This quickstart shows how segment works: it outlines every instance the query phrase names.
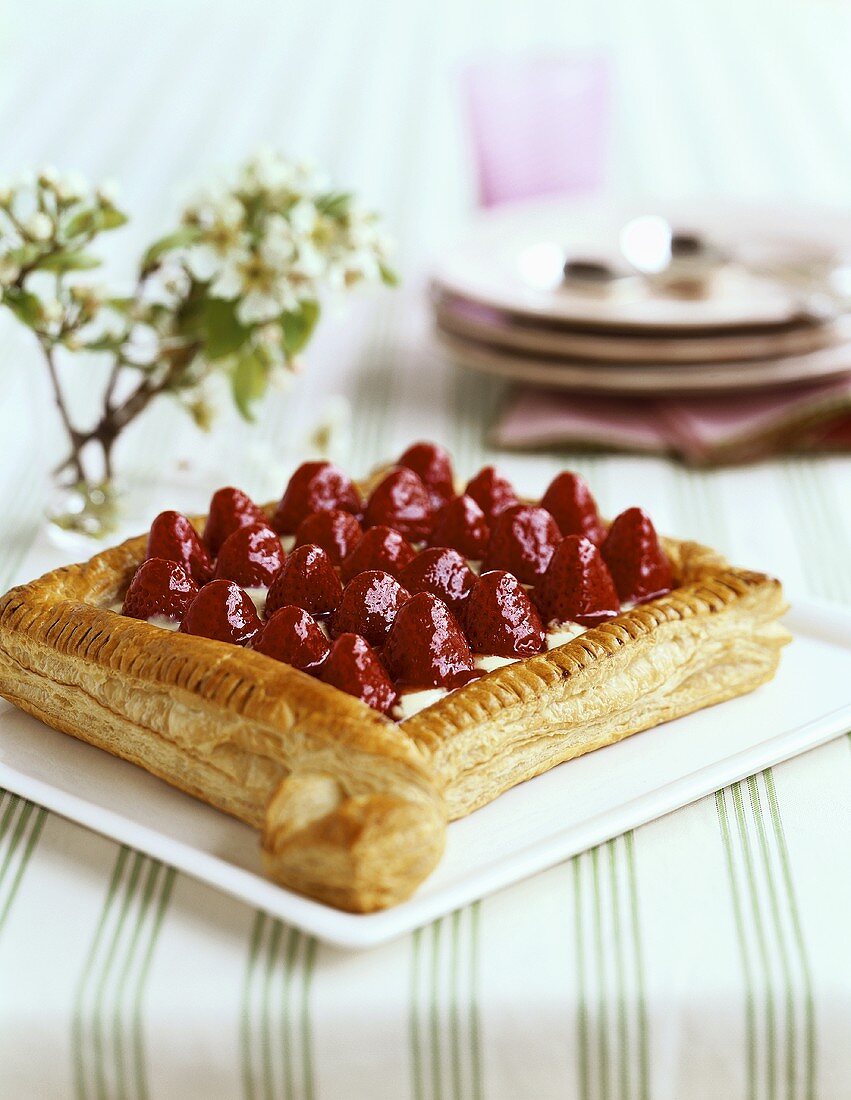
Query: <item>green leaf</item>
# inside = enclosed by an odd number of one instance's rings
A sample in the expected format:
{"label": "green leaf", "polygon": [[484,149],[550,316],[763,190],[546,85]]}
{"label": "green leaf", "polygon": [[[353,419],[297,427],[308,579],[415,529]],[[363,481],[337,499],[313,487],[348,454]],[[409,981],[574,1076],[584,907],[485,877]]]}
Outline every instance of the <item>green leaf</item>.
{"label": "green leaf", "polygon": [[384,263],[380,261],[379,266],[380,277],[383,283],[390,287],[397,287],[400,282],[398,274],[392,269]]}
{"label": "green leaf", "polygon": [[123,334],[121,335],[105,335],[87,342],[84,346],[86,350],[94,352],[114,352],[119,350],[124,344],[127,336]]}
{"label": "green leaf", "polygon": [[301,301],[298,311],[286,312],[282,314],[280,322],[282,327],[284,351],[288,358],[300,353],[308,343],[316,326],[320,312],[319,302],[312,300]]}
{"label": "green leaf", "polygon": [[83,235],[91,237],[99,232],[112,230],[120,227],[127,223],[128,217],[123,212],[112,206],[99,206],[80,209],[65,222],[62,228],[65,237],[70,239]]}
{"label": "green leaf", "polygon": [[29,327],[35,327],[42,318],[42,306],[39,298],[32,293],[13,286],[6,289],[2,298],[2,304],[7,306],[20,321]]}
{"label": "green leaf", "polygon": [[255,418],[252,406],[264,396],[268,385],[269,375],[268,366],[254,349],[249,348],[242,353],[236,361],[231,377],[231,383],[233,399],[241,415],[249,422],[253,422]]}
{"label": "green leaf", "polygon": [[142,259],[142,269],[145,274],[153,269],[162,256],[169,252],[186,247],[200,240],[202,233],[200,227],[187,225],[160,239],[150,246]]}
{"label": "green leaf", "polygon": [[99,266],[102,261],[79,250],[62,251],[48,255],[38,263],[39,269],[58,273],[73,271],[90,270]]}
{"label": "green leaf", "polygon": [[316,203],[317,209],[320,213],[333,217],[338,217],[343,215],[347,212],[353,197],[352,193],[344,192],[330,192],[318,198]]}
{"label": "green leaf", "polygon": [[214,361],[233,354],[244,345],[250,334],[250,329],[240,324],[235,311],[235,302],[223,299],[208,297],[202,303],[199,321],[199,330],[204,343],[204,353],[207,359]]}
{"label": "green leaf", "polygon": [[63,231],[66,238],[72,238],[84,234],[93,234],[96,230],[96,226],[95,217],[96,211],[91,208],[86,208],[80,210],[69,219],[63,226]]}
{"label": "green leaf", "polygon": [[130,218],[116,207],[110,206],[99,207],[96,218],[97,226],[98,230],[104,230],[109,231],[120,227],[126,224]]}

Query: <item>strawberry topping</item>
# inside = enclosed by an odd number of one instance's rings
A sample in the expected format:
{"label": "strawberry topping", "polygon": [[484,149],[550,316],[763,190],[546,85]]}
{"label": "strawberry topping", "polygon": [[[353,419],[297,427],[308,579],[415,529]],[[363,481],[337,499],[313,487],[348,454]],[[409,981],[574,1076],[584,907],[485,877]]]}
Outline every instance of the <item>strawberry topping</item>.
{"label": "strawberry topping", "polygon": [[476,582],[476,576],[458,551],[445,547],[437,547],[422,551],[401,571],[400,580],[411,593],[427,591],[439,597],[456,613],[461,607]]}
{"label": "strawberry topping", "polygon": [[519,502],[513,487],[493,466],[487,466],[471,479],[464,490],[465,494],[471,497],[479,504],[489,523],[503,511]]}
{"label": "strawberry topping", "polygon": [[211,499],[203,537],[211,555],[215,556],[227,537],[241,527],[256,524],[267,524],[267,519],[261,508],[255,504],[249,496],[240,489],[232,487],[224,487],[216,491]]}
{"label": "strawberry topping", "polygon": [[428,534],[432,524],[433,511],[429,493],[419,476],[412,470],[406,467],[397,467],[389,472],[374,489],[366,505],[364,513],[364,528],[385,525],[393,528],[412,541],[424,539]]}
{"label": "strawberry topping", "polygon": [[554,553],[547,570],[535,589],[535,598],[546,623],[575,621],[586,627],[592,627],[617,615],[621,607],[613,580],[598,547],[587,537],[570,534],[562,540]]}
{"label": "strawberry topping", "polygon": [[237,584],[229,580],[218,579],[201,588],[186,612],[180,627],[180,632],[245,646],[254,640],[260,632],[262,625],[250,598]]}
{"label": "strawberry topping", "polygon": [[394,680],[410,686],[454,688],[470,676],[463,676],[474,670],[473,658],[460,627],[445,603],[431,593],[423,592],[414,596],[399,609],[389,632],[383,653],[384,660]]}
{"label": "strawberry topping", "polygon": [[148,619],[159,615],[179,623],[197,593],[199,588],[184,567],[177,562],[159,558],[149,558],[141,564],[136,571],[125,595],[122,610],[124,615],[139,619]]}
{"label": "strawberry topping", "polygon": [[252,648],[261,653],[306,672],[316,673],[327,657],[330,649],[326,636],[312,617],[302,608],[291,604],[276,611],[266,623]]}
{"label": "strawberry topping", "polygon": [[500,568],[510,571],[523,583],[533,584],[545,571],[561,536],[555,521],[548,511],[541,507],[520,504],[515,505],[501,513],[494,523],[488,548],[483,565],[485,570]]}
{"label": "strawberry topping", "polygon": [[215,577],[232,580],[244,587],[266,587],[270,584],[283,565],[285,555],[278,536],[265,522],[239,528],[229,535],[221,545],[215,571]]}
{"label": "strawberry topping", "polygon": [[452,547],[471,560],[481,560],[486,552],[490,536],[490,529],[484,513],[478,503],[470,496],[465,494],[456,497],[445,505],[436,515],[429,541],[430,545]]}
{"label": "strawberry topping", "polygon": [[334,566],[339,566],[343,560],[354,548],[362,536],[362,529],[356,517],[345,511],[334,509],[314,513],[306,517],[299,526],[295,538],[295,546],[311,543],[324,548]]}
{"label": "strawberry topping", "polygon": [[383,714],[387,714],[397,702],[397,693],[378,657],[365,638],[353,633],[343,633],[335,642],[319,674],[324,682],[359,699]]}
{"label": "strawberry topping", "polygon": [[671,565],[660,545],[656,531],[648,515],[641,508],[633,507],[622,513],[612,523],[602,547],[602,553],[611,573],[620,598],[624,601],[644,602],[667,592],[672,588],[673,578]]}
{"label": "strawberry topping", "polygon": [[345,633],[361,634],[373,647],[382,645],[400,607],[410,598],[410,593],[393,577],[384,571],[371,570],[360,573],[347,584],[333,621],[333,634],[338,635]]}
{"label": "strawberry topping", "polygon": [[454,496],[454,479],[450,456],[444,448],[432,442],[418,442],[409,447],[399,459],[398,465],[413,470],[420,478],[428,490],[433,508],[438,509]]}
{"label": "strawberry topping", "polygon": [[578,474],[568,471],[564,471],[556,476],[550,484],[541,501],[541,507],[545,508],[554,518],[562,535],[583,535],[599,545],[605,537],[606,529],[599,515],[596,502],[585,480]]}
{"label": "strawberry topping", "polygon": [[338,468],[327,461],[304,462],[292,476],[275,513],[272,525],[280,534],[290,534],[295,532],[305,517],[313,513],[335,509],[358,515],[361,509],[360,496],[356,487],[349,477]]}
{"label": "strawberry topping", "polygon": [[501,656],[522,658],[541,652],[545,647],[545,635],[540,618],[522,585],[512,573],[497,570],[484,573],[478,580],[465,605],[464,614],[465,629],[471,648],[477,652]]}
{"label": "strawberry topping", "polygon": [[344,559],[341,569],[342,578],[346,583],[359,573],[368,570],[380,570],[398,577],[404,567],[415,555],[415,551],[404,537],[398,532],[386,526],[381,525],[368,529],[350,554]]}
{"label": "strawberry topping", "polygon": [[276,610],[287,605],[299,606],[313,615],[327,614],[337,609],[342,593],[342,586],[326,552],[319,546],[307,544],[293,549],[270,586],[266,602],[266,617],[271,617]]}
{"label": "strawberry topping", "polygon": [[193,526],[185,516],[175,511],[166,511],[159,514],[154,520],[150,529],[147,546],[146,558],[162,558],[180,563],[186,568],[199,585],[203,585],[212,577],[213,569],[210,557]]}

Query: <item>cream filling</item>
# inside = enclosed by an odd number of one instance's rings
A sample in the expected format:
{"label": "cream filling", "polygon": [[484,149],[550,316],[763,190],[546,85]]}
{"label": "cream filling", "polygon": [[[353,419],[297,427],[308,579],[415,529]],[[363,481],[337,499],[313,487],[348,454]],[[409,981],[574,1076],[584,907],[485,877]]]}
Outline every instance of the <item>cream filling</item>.
{"label": "cream filling", "polygon": [[250,587],[243,589],[253,602],[258,614],[261,618],[264,616],[266,603],[268,592],[268,588],[264,586]]}
{"label": "cream filling", "polygon": [[177,631],[180,626],[179,622],[162,615],[155,615],[146,620],[149,624],[166,630]]}
{"label": "cream filling", "polygon": [[[436,687],[401,692],[394,716],[402,722],[437,702],[449,693],[448,689]],[[565,644],[584,633],[588,629],[575,621],[560,624],[546,633],[547,650],[551,650]],[[476,667],[490,672],[515,662],[520,659],[495,655],[480,654],[475,656]]]}

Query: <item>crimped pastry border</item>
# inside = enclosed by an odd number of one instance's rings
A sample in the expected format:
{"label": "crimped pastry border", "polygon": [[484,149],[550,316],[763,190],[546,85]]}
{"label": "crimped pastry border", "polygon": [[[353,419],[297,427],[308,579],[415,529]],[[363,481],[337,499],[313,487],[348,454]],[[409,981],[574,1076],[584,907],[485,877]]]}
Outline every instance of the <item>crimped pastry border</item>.
{"label": "crimped pastry border", "polygon": [[164,631],[105,609],[119,599],[145,552],[145,535],[98,554],[86,563],[61,568],[7,593],[0,601],[0,694],[55,727],[144,767],[173,785],[263,830],[264,861],[270,875],[284,885],[342,909],[365,913],[405,899],[436,865],[444,847],[446,821],[469,813],[510,787],[561,762],[687,712],[751,690],[773,676],[787,633],[775,622],[785,607],[779,583],[767,576],[729,568],[717,552],[692,542],[664,540],[679,586],[668,596],[640,606],[556,649],[497,669],[398,725],[336,689],[258,653],[206,639]]}

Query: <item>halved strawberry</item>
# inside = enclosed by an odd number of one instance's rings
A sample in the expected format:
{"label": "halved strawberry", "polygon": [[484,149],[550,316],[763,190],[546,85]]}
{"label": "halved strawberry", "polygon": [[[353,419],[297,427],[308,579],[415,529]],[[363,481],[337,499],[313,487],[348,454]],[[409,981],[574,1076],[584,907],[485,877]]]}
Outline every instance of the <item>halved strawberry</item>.
{"label": "halved strawberry", "polygon": [[450,456],[444,448],[432,442],[421,441],[410,446],[398,460],[398,465],[411,469],[418,475],[428,490],[433,508],[437,509],[454,496],[454,479]]}
{"label": "halved strawberry", "polygon": [[341,574],[344,582],[348,582],[359,573],[368,570],[381,570],[397,578],[402,569],[415,555],[415,550],[399,532],[383,525],[379,525],[366,531],[355,547],[342,563]]}
{"label": "halved strawberry", "polygon": [[490,529],[484,513],[479,505],[471,496],[463,494],[449,501],[436,515],[428,543],[433,546],[446,546],[454,548],[468,559],[478,561],[482,559],[486,552],[490,536]]}
{"label": "halved strawberry", "polygon": [[342,586],[326,552],[319,546],[308,544],[293,549],[286,559],[283,566],[272,582],[267,595],[266,606],[266,615],[269,619],[276,610],[287,605],[296,605],[315,615],[327,614],[337,609],[342,593]]}
{"label": "halved strawberry", "polygon": [[266,587],[270,584],[283,565],[285,554],[278,536],[265,522],[238,528],[224,540],[220,548],[215,570],[215,577],[232,580],[244,587]]}
{"label": "halved strawberry", "polygon": [[125,595],[121,614],[139,619],[147,619],[160,616],[179,622],[184,616],[187,609],[198,592],[198,587],[185,568],[177,562],[161,558],[148,558],[137,568]]}
{"label": "halved strawberry", "polygon": [[419,476],[412,470],[406,467],[397,467],[389,472],[375,488],[369,498],[364,511],[364,527],[369,528],[381,525],[393,528],[412,541],[418,541],[426,537],[431,527],[433,512],[429,493]]}
{"label": "halved strawberry", "polygon": [[239,645],[247,645],[257,637],[262,627],[254,605],[246,593],[234,581],[219,579],[211,582],[200,589],[187,610],[180,627],[181,632]]}
{"label": "halved strawberry", "polygon": [[424,687],[434,686],[451,688],[458,686],[474,668],[473,657],[458,623],[444,602],[431,593],[423,592],[414,596],[399,609],[387,637],[383,652],[383,658],[394,681],[411,686]]}
{"label": "halved strawberry", "polygon": [[166,511],[159,514],[152,523],[148,538],[146,558],[162,558],[180,563],[186,568],[199,585],[203,585],[212,577],[213,569],[210,557],[193,526],[185,516],[175,511]]}
{"label": "halved strawberry", "polygon": [[464,627],[471,649],[478,653],[521,658],[541,652],[545,647],[545,635],[540,618],[522,585],[512,573],[500,570],[483,573],[470,594],[464,609]]}
{"label": "halved strawberry", "polygon": [[262,632],[252,646],[257,651],[306,672],[316,675],[328,655],[330,648],[327,638],[315,620],[302,608],[292,605],[288,605],[276,611],[264,625]]}
{"label": "halved strawberry", "polygon": [[489,545],[483,564],[484,570],[503,569],[510,571],[523,583],[532,584],[543,574],[561,537],[561,533],[550,513],[541,507],[520,504],[511,507],[500,514],[493,524]]}
{"label": "halved strawberry", "polygon": [[272,526],[281,534],[293,534],[305,517],[316,512],[335,509],[358,515],[361,510],[360,494],[351,479],[341,470],[327,461],[304,462],[293,474],[274,515]]}
{"label": "halved strawberry", "polygon": [[546,572],[536,586],[534,596],[546,623],[574,621],[591,628],[619,614],[620,604],[613,580],[598,547],[587,537],[569,534],[558,545]]}
{"label": "halved strawberry", "polygon": [[323,665],[319,675],[321,680],[359,699],[381,713],[386,714],[392,709],[398,698],[397,693],[377,655],[365,638],[353,633],[343,633],[334,643],[330,653]]}
{"label": "halved strawberry", "polygon": [[356,517],[349,513],[336,509],[314,513],[306,517],[299,526],[295,538],[295,546],[311,543],[324,549],[335,566],[339,566],[343,560],[354,548],[362,536],[362,529]]}
{"label": "halved strawberry", "polygon": [[212,556],[217,555],[226,538],[239,528],[253,524],[267,524],[267,519],[261,508],[245,493],[240,489],[228,486],[221,488],[214,493],[211,499],[203,537]]}
{"label": "halved strawberry", "polygon": [[609,568],[619,595],[623,601],[644,602],[667,592],[673,587],[673,576],[670,562],[661,547],[654,527],[648,515],[641,508],[633,507],[620,514],[612,523],[602,547],[602,554]]}
{"label": "halved strawberry", "polygon": [[360,573],[347,584],[333,620],[332,631],[336,636],[345,633],[361,634],[374,646],[382,645],[399,609],[410,597],[410,593],[389,573],[376,570],[371,570]]}
{"label": "halved strawberry", "polygon": [[513,486],[492,466],[485,466],[467,484],[464,493],[474,499],[479,505],[490,524],[503,511],[519,502]]}
{"label": "halved strawberry", "polygon": [[456,613],[463,604],[476,581],[476,576],[469,567],[464,557],[455,550],[447,547],[436,547],[424,550],[405,566],[400,575],[400,580],[411,593],[427,591],[439,597]]}
{"label": "halved strawberry", "polygon": [[564,471],[556,476],[547,489],[540,503],[554,518],[562,535],[584,535],[599,544],[605,537],[606,529],[600,517],[596,502],[585,480],[578,474],[568,471]]}

